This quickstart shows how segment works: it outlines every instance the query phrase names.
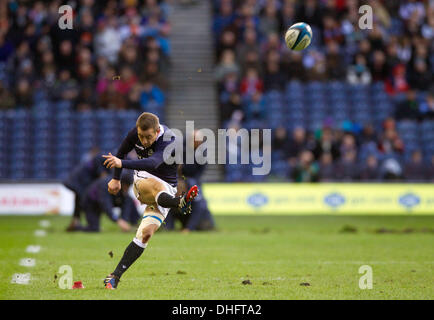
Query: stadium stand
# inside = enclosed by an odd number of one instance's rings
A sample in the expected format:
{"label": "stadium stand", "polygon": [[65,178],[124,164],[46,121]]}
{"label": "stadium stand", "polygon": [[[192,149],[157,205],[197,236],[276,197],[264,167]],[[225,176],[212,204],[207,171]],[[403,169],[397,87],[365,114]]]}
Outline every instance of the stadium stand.
{"label": "stadium stand", "polygon": [[[414,180],[434,179],[434,94],[433,90],[434,58],[434,8],[432,1],[402,0],[398,1],[318,0],[209,0],[213,5],[212,33],[214,37],[216,69],[221,128],[273,128],[272,170],[270,176],[251,176],[251,165],[226,165],[225,181],[337,181],[401,179]],[[75,163],[96,147],[106,152],[114,150],[139,113],[145,111],[157,113],[164,122],[167,98],[170,91],[167,77],[171,58],[171,26],[168,20],[168,3],[157,0],[112,0],[105,2],[90,0],[74,1],[74,29],[61,31],[57,28],[59,0],[27,1],[0,2],[0,179],[62,179]],[[290,52],[284,44],[282,35],[289,25],[303,20],[311,25],[314,37],[311,46],[303,52]],[[366,3],[374,8],[374,29],[363,31],[357,28],[358,6]],[[238,150],[240,145],[230,145],[228,151]],[[420,178],[416,173],[422,170],[429,173]]]}
{"label": "stadium stand", "polygon": [[167,73],[170,66],[170,24],[167,20],[168,6],[165,1],[150,0],[142,1],[108,1],[84,0],[71,2],[74,7],[73,29],[59,30],[58,25],[60,1],[1,1],[0,32],[0,178],[17,180],[24,179],[63,179],[74,165],[95,147],[105,152],[114,151],[142,111],[154,112],[163,122],[167,91]]}
{"label": "stadium stand", "polygon": [[[400,180],[423,181],[433,178],[434,152],[434,89],[433,85],[434,63],[434,6],[432,1],[403,0],[399,1],[379,1],[335,0],[326,1],[264,0],[213,0],[214,16],[213,28],[221,124],[229,128],[273,128],[272,170],[270,176],[256,177],[257,181],[358,181]],[[299,21],[310,23],[313,31],[313,40],[309,48],[300,53],[286,49],[282,35],[288,27]],[[373,30],[359,30],[358,25],[358,7],[364,3],[372,6],[374,15]],[[249,181],[249,166],[226,164],[226,181]]]}

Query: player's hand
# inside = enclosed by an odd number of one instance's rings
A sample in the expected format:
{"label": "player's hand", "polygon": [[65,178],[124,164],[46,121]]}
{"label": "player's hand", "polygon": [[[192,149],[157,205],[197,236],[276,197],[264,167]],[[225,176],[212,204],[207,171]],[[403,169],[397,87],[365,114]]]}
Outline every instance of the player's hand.
{"label": "player's hand", "polygon": [[111,179],[108,184],[108,192],[111,194],[116,195],[121,189],[121,184],[120,180],[115,179]]}
{"label": "player's hand", "polygon": [[118,226],[120,227],[123,232],[129,232],[131,229],[131,225],[126,221],[120,218],[117,221]]}
{"label": "player's hand", "polygon": [[102,157],[106,158],[106,159],[103,164],[105,166],[108,168],[122,168],[122,163],[121,159],[118,158],[110,153],[108,154],[110,155],[103,155]]}

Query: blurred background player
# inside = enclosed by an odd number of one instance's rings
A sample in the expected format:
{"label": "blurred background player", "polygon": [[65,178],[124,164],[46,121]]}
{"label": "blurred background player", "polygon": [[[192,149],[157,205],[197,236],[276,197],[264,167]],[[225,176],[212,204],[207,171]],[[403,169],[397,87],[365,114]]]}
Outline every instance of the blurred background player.
{"label": "blurred background player", "polygon": [[[175,230],[175,220],[181,221],[182,231],[186,233],[190,231],[194,231],[211,230],[215,228],[214,220],[208,208],[207,202],[202,193],[201,193],[192,201],[192,211],[190,215],[181,214],[178,210],[170,210],[170,213],[166,219],[166,224],[165,226],[167,230]],[[184,140],[183,157],[183,164],[178,166],[178,194],[182,194],[188,190],[193,186],[196,185],[201,189],[201,178],[206,168],[206,164],[202,165],[197,163],[194,157],[194,164],[186,164],[186,145],[187,141],[192,141],[194,145],[193,147],[195,151],[203,142],[203,135],[196,129],[193,134],[194,139],[190,139]]]}
{"label": "blurred background player", "polygon": [[[117,223],[121,230],[126,232],[131,230],[131,225],[135,225],[140,217],[139,213],[133,199],[129,194],[129,189],[133,182],[133,175],[130,170],[126,170],[122,173],[121,182],[121,190],[115,195],[109,193],[107,189],[107,183],[111,180],[111,176],[105,176],[100,178],[95,181],[87,188],[82,200],[81,205],[85,213],[88,226],[80,228],[80,231],[96,232],[100,232],[100,223],[101,213],[105,212],[112,221]],[[116,211],[120,209],[120,213]]]}
{"label": "blurred background player", "polygon": [[104,159],[98,149],[93,149],[84,158],[72,171],[63,183],[67,188],[74,192],[75,196],[74,210],[71,222],[65,231],[75,231],[81,229],[80,214],[82,209],[81,204],[87,188],[97,179],[106,175],[110,170],[103,166]]}

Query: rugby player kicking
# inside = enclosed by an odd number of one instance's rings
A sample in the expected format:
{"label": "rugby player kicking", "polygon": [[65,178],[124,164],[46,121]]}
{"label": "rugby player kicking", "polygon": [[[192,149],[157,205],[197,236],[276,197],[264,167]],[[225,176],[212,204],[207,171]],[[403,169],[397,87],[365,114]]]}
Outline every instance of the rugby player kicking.
{"label": "rugby player kicking", "polygon": [[[120,179],[122,168],[134,169],[134,179],[133,190],[138,200],[146,206],[142,221],[133,240],[128,246],[115,270],[104,279],[104,286],[109,289],[116,289],[122,275],[142,254],[152,236],[162,224],[171,208],[177,208],[180,212],[185,214],[190,213],[192,201],[198,195],[198,188],[195,184],[182,196],[176,196],[177,190],[177,164],[166,164],[163,154],[166,147],[175,141],[175,136],[168,127],[159,123],[159,118],[151,113],[144,112],[138,117],[135,128],[130,131],[122,143],[116,156],[110,154],[102,156],[106,159],[103,164],[108,168],[115,168],[113,177],[108,184],[108,191],[112,194],[117,194],[121,189]],[[138,160],[122,160],[133,149],[137,152]],[[163,134],[170,137],[170,141],[164,141]]]}

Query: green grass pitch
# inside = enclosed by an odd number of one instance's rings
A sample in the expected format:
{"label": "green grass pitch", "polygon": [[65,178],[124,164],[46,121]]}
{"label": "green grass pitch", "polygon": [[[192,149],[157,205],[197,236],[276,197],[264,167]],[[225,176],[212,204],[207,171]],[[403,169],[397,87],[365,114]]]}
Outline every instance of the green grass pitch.
{"label": "green grass pitch", "polygon": [[[68,217],[49,216],[39,217],[0,216],[0,299],[434,299],[434,216],[336,216],[216,216],[218,230],[214,232],[182,234],[178,232],[159,231],[153,238],[142,256],[124,275],[117,290],[105,290],[101,281],[116,265],[134,233],[121,233],[114,224],[104,218],[103,225],[104,231],[98,234],[67,233],[63,231],[69,221]],[[81,280],[86,289],[74,290],[61,290],[55,277],[61,265],[71,265],[74,281]],[[358,268],[363,265],[371,265],[373,272],[373,289],[360,290]],[[31,273],[31,284],[25,285],[11,283],[13,273]],[[45,237],[34,237],[34,231],[41,228],[38,223],[42,218],[52,221]],[[36,258],[35,267],[19,266],[21,258]],[[40,253],[29,253],[25,252],[27,245],[41,245]],[[241,284],[245,280],[249,280],[251,284]],[[108,254],[112,250],[113,258]]]}

